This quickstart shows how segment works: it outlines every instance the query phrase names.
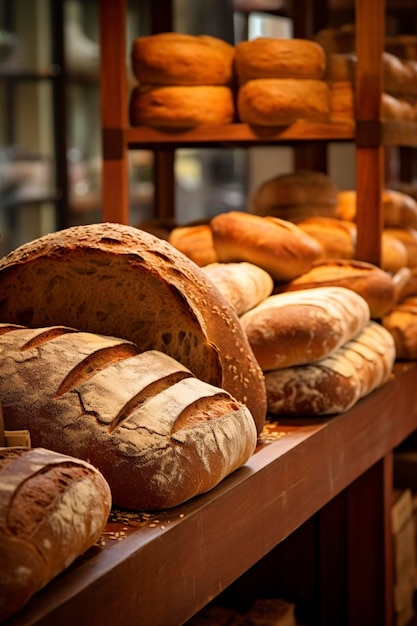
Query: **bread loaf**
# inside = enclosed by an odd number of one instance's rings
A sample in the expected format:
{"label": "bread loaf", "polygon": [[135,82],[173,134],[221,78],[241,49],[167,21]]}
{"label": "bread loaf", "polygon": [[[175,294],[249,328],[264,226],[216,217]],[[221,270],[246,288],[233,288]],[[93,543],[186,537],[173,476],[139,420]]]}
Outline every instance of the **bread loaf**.
{"label": "bread loaf", "polygon": [[[383,222],[385,227],[414,227],[417,223],[417,202],[410,196],[402,192],[390,189],[384,189],[382,199]],[[344,220],[354,221],[356,217],[356,190],[345,190],[338,193],[338,202],[337,217]]]}
{"label": "bread loaf", "polygon": [[202,268],[207,277],[213,282],[226,299],[230,302],[239,316],[248,311],[261,302],[271,294],[274,286],[272,276],[260,267],[251,263],[245,262],[238,263],[213,263]]}
{"label": "bread loaf", "polygon": [[393,337],[396,349],[396,354],[398,359],[411,360],[417,359],[417,296],[408,296],[400,301],[387,315],[382,318],[382,325],[389,331]]}
{"label": "bread loaf", "polygon": [[[0,621],[6,620],[22,608],[32,596],[66,568],[98,540],[106,524],[111,506],[111,497],[108,485],[97,469],[88,463],[47,449],[18,447],[20,448],[0,448]],[[32,417],[29,401],[29,410],[26,417],[29,422]]]}
{"label": "bread loaf", "polygon": [[295,225],[287,221],[272,217],[264,217],[236,211],[216,215],[211,221],[211,226],[214,245],[219,262],[227,262],[246,261],[259,266],[269,273],[275,280],[290,280],[308,270],[313,262],[322,256],[322,249],[319,243]]}
{"label": "bread loaf", "polygon": [[171,32],[165,32],[137,38],[133,41],[131,54],[133,71],[135,76],[140,83],[161,85],[229,85],[233,79],[234,46],[221,39],[207,35],[193,35]]}
{"label": "bread loaf", "polygon": [[266,382],[268,401],[268,412],[277,415],[320,415],[341,413],[347,411],[361,399],[386,382],[390,377],[395,359],[395,346],[391,334],[377,322],[370,321],[364,330],[329,356],[315,363],[296,367],[271,371],[266,374]]}
{"label": "bread loaf", "polygon": [[231,123],[234,119],[235,111],[233,94],[231,88],[224,86],[159,86],[141,85],[132,90],[130,102],[130,121],[133,126],[140,125],[163,128],[189,128],[204,124],[224,124]]}
{"label": "bread loaf", "polygon": [[411,268],[417,267],[417,229],[413,227],[386,227],[384,231],[388,236],[402,243],[405,247],[407,251],[407,265]]}
{"label": "bread loaf", "polygon": [[300,119],[319,122],[329,120],[329,89],[326,82],[321,80],[299,79],[280,79],[267,78],[249,80],[239,88],[237,96],[237,113],[240,121],[255,126],[276,126],[289,125]]}
{"label": "bread loaf", "polygon": [[332,259],[315,262],[309,271],[287,283],[275,286],[274,292],[279,293],[295,290],[328,286],[334,286],[345,287],[354,291],[366,300],[370,309],[371,318],[378,319],[388,312],[396,302],[397,296],[395,281],[387,272],[372,264],[356,260]]}
{"label": "bread loaf", "polygon": [[259,364],[264,371],[279,369],[310,363],[326,357],[363,330],[371,318],[368,305],[363,298],[351,290],[340,287],[323,287],[275,295],[268,297],[256,307],[241,317],[241,322]]}
{"label": "bread loaf", "polygon": [[268,37],[259,37],[239,42],[235,48],[235,67],[238,80],[242,82],[252,79],[265,78],[276,78],[309,79],[318,80],[322,78],[325,72],[326,60],[323,48],[315,42],[303,39]]}
{"label": "bread loaf", "polygon": [[260,432],[264,423],[266,411],[266,397],[263,377],[237,316],[230,305],[196,265],[168,243],[133,227],[116,224],[101,223],[74,227],[50,234],[22,246],[0,260],[0,321],[34,327],[62,325],[90,332],[120,337],[132,341],[143,351],[154,349],[168,354],[191,370],[196,377],[224,389],[250,409]]}
{"label": "bread loaf", "polygon": [[110,486],[114,504],[123,508],[149,510],[170,508],[214,487],[227,475],[245,463],[256,447],[256,428],[249,410],[223,390],[195,378],[188,369],[167,355],[156,351],[138,352],[136,346],[124,340],[56,327],[37,329],[10,329],[4,324],[0,342],[3,358],[0,364],[0,395],[3,401],[4,420],[7,429],[29,428],[33,445],[46,447],[87,460],[99,468]]}
{"label": "bread loaf", "polygon": [[217,255],[214,248],[211,228],[209,224],[200,224],[196,225],[192,225],[178,226],[169,233],[168,242],[185,255],[199,266],[203,266],[217,262]]}
{"label": "bread loaf", "polygon": [[341,220],[331,217],[315,216],[298,221],[297,224],[302,230],[314,238],[320,243],[323,249],[323,258],[334,259],[352,259],[355,253],[357,233],[356,232],[356,225],[352,222],[345,220]]}

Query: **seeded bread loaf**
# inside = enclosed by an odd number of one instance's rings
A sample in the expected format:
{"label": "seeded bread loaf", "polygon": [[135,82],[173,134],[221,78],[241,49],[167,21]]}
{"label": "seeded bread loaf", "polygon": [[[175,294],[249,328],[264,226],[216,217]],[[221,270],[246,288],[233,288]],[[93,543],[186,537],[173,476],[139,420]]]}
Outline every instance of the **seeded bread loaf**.
{"label": "seeded bread loaf", "polygon": [[120,337],[132,341],[142,351],[154,349],[168,354],[191,370],[197,378],[224,389],[249,407],[260,433],[264,423],[266,411],[266,398],[263,375],[256,361],[236,314],[231,306],[197,266],[167,242],[130,226],[103,223],[74,227],[47,235],[22,246],[0,260],[0,321],[34,327],[62,325],[90,332]]}
{"label": "seeded bread loaf", "polygon": [[125,340],[57,327],[38,329],[18,328],[4,324],[0,326],[0,395],[2,399],[5,425],[7,429],[29,429],[33,445],[45,447],[89,461],[99,468],[110,486],[114,504],[129,509],[150,510],[170,508],[212,488],[227,475],[245,463],[256,447],[256,428],[249,410],[223,390],[195,378],[188,369],[164,353],[153,350],[140,353],[135,345]]}
{"label": "seeded bread loaf", "polygon": [[7,619],[21,609],[32,596],[68,566],[98,540],[106,524],[111,506],[111,498],[109,486],[98,470],[88,463],[47,449],[18,447],[20,448],[0,448],[0,621]]}
{"label": "seeded bread loaf", "polygon": [[277,415],[318,415],[342,413],[354,406],[356,402],[386,382],[390,377],[395,359],[395,346],[391,334],[377,322],[370,321],[364,330],[329,356],[312,364],[271,371],[266,374],[266,381],[268,400],[268,412]]}
{"label": "seeded bread loaf", "polygon": [[340,287],[323,287],[280,294],[268,297],[256,307],[241,317],[241,322],[257,359],[263,371],[273,370],[306,364],[326,357],[362,331],[370,320],[369,306],[363,298],[351,290]]}

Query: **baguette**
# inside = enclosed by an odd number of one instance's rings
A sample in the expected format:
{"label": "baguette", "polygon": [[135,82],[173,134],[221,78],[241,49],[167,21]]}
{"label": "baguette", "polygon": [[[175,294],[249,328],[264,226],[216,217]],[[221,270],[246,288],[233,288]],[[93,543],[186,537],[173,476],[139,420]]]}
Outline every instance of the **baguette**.
{"label": "baguette", "polygon": [[263,376],[234,310],[198,267],[168,243],[133,227],[118,224],[102,223],[74,227],[44,236],[19,248],[0,260],[0,322],[15,323],[32,327],[63,325],[90,332],[124,338],[136,344],[140,351],[154,349],[168,354],[191,370],[197,378],[224,389],[248,406],[261,433],[266,413],[266,396]]}
{"label": "baguette", "polygon": [[272,371],[266,374],[266,383],[268,399],[268,412],[275,415],[290,415],[294,416],[335,414],[347,411],[361,399],[386,382],[390,377],[395,359],[395,346],[391,334],[377,322],[370,321],[362,332],[329,356],[312,364]]}
{"label": "baguette", "polygon": [[369,306],[363,298],[351,290],[340,287],[323,287],[292,292],[271,296],[241,317],[241,322],[257,359],[264,372],[313,362],[328,356],[364,329],[370,319]]}
{"label": "baguette", "polygon": [[[1,564],[0,587],[0,622],[9,618],[23,607],[32,596],[68,566],[98,540],[106,524],[111,507],[111,496],[109,486],[98,470],[86,462],[42,448],[23,448],[0,448],[0,560]],[[26,418],[31,418],[30,408]]]}
{"label": "baguette", "polygon": [[3,405],[5,427],[10,430],[26,428],[30,431],[33,445],[45,447],[89,461],[99,468],[110,486],[114,505],[128,509],[151,510],[170,508],[212,488],[227,475],[245,463],[256,447],[256,428],[249,410],[223,390],[195,378],[188,369],[164,353],[152,350],[140,354],[135,345],[125,340],[57,327],[39,329],[15,328],[2,324],[0,338],[2,358],[0,365],[0,395]]}

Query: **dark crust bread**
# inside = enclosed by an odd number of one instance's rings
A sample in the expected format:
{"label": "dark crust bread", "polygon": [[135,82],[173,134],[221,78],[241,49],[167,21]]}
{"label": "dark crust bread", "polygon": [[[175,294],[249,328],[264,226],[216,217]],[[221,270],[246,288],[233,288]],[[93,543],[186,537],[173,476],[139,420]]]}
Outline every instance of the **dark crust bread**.
{"label": "dark crust bread", "polygon": [[266,412],[266,396],[263,374],[254,356],[238,318],[231,306],[197,266],[168,243],[133,227],[118,224],[103,223],[74,227],[44,236],[19,248],[0,260],[0,321],[35,327],[62,325],[85,331],[129,339],[142,350],[155,349],[168,354],[190,369],[196,377],[228,391],[233,397],[247,405],[253,416],[259,433],[263,428]]}

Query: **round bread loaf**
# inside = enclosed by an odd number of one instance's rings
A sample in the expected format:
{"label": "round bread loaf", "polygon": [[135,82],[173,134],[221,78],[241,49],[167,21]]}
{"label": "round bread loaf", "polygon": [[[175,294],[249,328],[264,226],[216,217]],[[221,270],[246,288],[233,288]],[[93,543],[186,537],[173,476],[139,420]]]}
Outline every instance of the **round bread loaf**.
{"label": "round bread loaf", "polygon": [[364,329],[370,319],[369,306],[363,298],[351,290],[340,287],[320,287],[271,296],[241,317],[241,322],[259,364],[264,372],[313,362],[329,355]]}
{"label": "round bread loaf", "polygon": [[382,269],[393,274],[397,273],[403,268],[408,266],[408,252],[404,243],[387,232],[383,231],[381,241],[381,265]]}
{"label": "round bread loaf", "polygon": [[[306,170],[297,170],[293,172],[280,174],[264,181],[254,192],[250,198],[248,210],[252,213],[264,216],[269,215],[293,220],[305,218],[306,207],[311,207],[312,211],[317,209],[317,213],[309,213],[323,215],[326,211],[335,212],[338,201],[338,190],[328,175],[321,172]],[[282,213],[292,217],[286,218]],[[304,214],[300,217],[299,210]]]}
{"label": "round bread loaf", "polygon": [[229,85],[233,79],[234,46],[223,40],[209,35],[193,35],[170,32],[166,32],[137,38],[133,42],[131,55],[133,72],[138,81],[147,84],[170,85]]}
{"label": "round bread loaf", "polygon": [[[32,596],[66,568],[98,540],[105,527],[111,508],[111,496],[109,486],[99,471],[90,464],[78,459],[46,449],[17,447],[13,448],[0,448],[0,552],[1,564],[0,587],[0,619],[1,623],[21,609]],[[28,422],[32,417],[30,399],[26,416]]]}
{"label": "round bread loaf", "polygon": [[213,263],[201,268],[205,274],[216,286],[223,295],[232,305],[239,317],[260,303],[272,293],[274,284],[271,275],[259,266],[246,262],[241,262],[237,263]]}
{"label": "round bread loaf", "polygon": [[271,371],[266,374],[266,380],[268,403],[268,413],[276,415],[290,415],[294,416],[335,414],[347,411],[361,399],[386,382],[390,377],[395,359],[395,346],[391,334],[377,322],[370,321],[364,330],[329,356],[312,364]]}
{"label": "round bread loaf", "polygon": [[0,395],[3,400],[4,420],[7,429],[30,428],[33,443],[91,461],[108,481],[114,504],[123,508],[142,510],[155,510],[173,507],[216,486],[224,477],[245,463],[255,449],[257,436],[254,421],[248,409],[223,390],[195,378],[188,369],[164,353],[153,350],[139,353],[136,346],[124,340],[57,327],[37,329],[17,328],[0,327],[0,347],[3,358],[0,364]]}
{"label": "round bread loaf", "polygon": [[272,217],[264,217],[236,211],[222,213],[211,219],[211,226],[214,245],[219,262],[235,262],[246,261],[262,268],[277,280],[290,280],[302,274],[310,268],[313,262],[322,256],[322,247],[317,241],[304,232],[297,226],[287,221]]}
{"label": "round bread loaf", "polygon": [[[417,204],[416,200],[407,194],[400,191],[389,189],[384,189],[381,200],[382,204],[384,227],[395,227],[399,226],[408,227],[417,227]],[[344,190],[338,192],[337,209],[337,217],[344,220],[350,221],[354,221],[356,216],[356,190]]]}
{"label": "round bread loaf", "polygon": [[287,78],[319,80],[323,77],[326,65],[326,57],[323,48],[316,42],[303,39],[289,38],[258,37],[253,39],[239,42],[235,48],[235,68],[239,82],[245,82],[250,79],[267,78]]}
{"label": "round bread loaf", "polygon": [[251,125],[268,126],[276,126],[289,125],[300,119],[319,122],[329,120],[329,87],[323,80],[295,79],[280,79],[266,78],[249,80],[239,88],[237,98],[237,113],[240,121]]}
{"label": "round bread loaf", "polygon": [[417,229],[413,227],[406,227],[388,228],[388,227],[383,230],[387,235],[400,242],[404,245],[407,251],[407,263],[408,267],[413,268],[417,267]]}
{"label": "round bread loaf", "polygon": [[231,306],[195,264],[168,243],[133,227],[118,224],[102,223],[73,227],[47,235],[22,246],[0,260],[0,321],[35,327],[54,325],[63,325],[91,332],[121,337],[134,342],[141,351],[155,349],[168,354],[191,370],[196,377],[222,388],[250,408],[260,433],[265,419],[266,399],[263,375],[257,363],[236,314]]}
{"label": "round bread loaf", "polygon": [[146,85],[137,87],[132,91],[130,103],[130,121],[133,126],[140,125],[167,128],[187,128],[197,126],[201,124],[227,124],[234,120],[235,112],[233,92],[229,87],[221,86],[155,86]]}
{"label": "round bread loaf", "polygon": [[411,360],[417,359],[417,296],[408,296],[400,301],[387,315],[382,318],[382,325],[392,334],[396,349],[396,355],[398,359]]}
{"label": "round bread loaf", "polygon": [[169,233],[168,242],[199,266],[204,266],[217,261],[217,255],[213,243],[211,228],[209,224],[197,224],[199,225],[182,226],[178,226]]}
{"label": "round bread loaf", "polygon": [[327,286],[339,286],[351,289],[363,297],[369,306],[372,319],[379,319],[393,307],[397,298],[397,291],[394,279],[385,271],[372,264],[356,260],[329,259],[314,263],[309,271],[285,284],[275,286],[275,293]]}

